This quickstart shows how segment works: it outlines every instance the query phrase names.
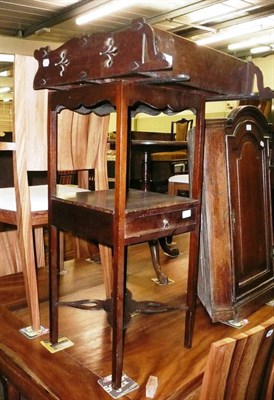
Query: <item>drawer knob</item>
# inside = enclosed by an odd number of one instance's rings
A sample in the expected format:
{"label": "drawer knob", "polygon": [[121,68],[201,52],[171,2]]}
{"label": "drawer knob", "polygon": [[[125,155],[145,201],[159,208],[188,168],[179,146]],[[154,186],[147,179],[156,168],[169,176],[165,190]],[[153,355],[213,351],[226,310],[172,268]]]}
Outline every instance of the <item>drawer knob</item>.
{"label": "drawer knob", "polygon": [[166,229],[170,227],[170,223],[168,219],[163,219],[163,228]]}

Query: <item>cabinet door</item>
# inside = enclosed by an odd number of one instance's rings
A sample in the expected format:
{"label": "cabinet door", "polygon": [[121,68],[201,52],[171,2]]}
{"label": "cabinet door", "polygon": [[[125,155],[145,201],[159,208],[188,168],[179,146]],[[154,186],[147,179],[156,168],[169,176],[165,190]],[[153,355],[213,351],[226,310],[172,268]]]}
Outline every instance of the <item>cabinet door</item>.
{"label": "cabinet door", "polygon": [[230,225],[232,241],[232,258],[234,265],[234,300],[238,300],[255,290],[273,276],[271,254],[272,245],[271,224],[269,165],[269,154],[268,141],[265,137],[263,127],[251,115],[236,121],[232,134],[226,136],[227,144],[227,163],[229,184]]}

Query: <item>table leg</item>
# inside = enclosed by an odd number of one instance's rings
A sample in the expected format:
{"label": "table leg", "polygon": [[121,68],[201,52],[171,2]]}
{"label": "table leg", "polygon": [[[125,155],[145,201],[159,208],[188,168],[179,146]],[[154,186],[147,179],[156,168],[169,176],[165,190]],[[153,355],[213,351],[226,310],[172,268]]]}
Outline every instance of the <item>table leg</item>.
{"label": "table leg", "polygon": [[159,282],[160,283],[164,285],[168,284],[168,278],[165,274],[161,269],[160,261],[159,248],[159,241],[156,239],[149,241],[149,245],[153,266]]}
{"label": "table leg", "polygon": [[159,243],[164,253],[170,257],[174,257],[174,258],[178,256],[179,254],[179,249],[176,247],[171,247],[172,237],[165,237],[159,239]]}

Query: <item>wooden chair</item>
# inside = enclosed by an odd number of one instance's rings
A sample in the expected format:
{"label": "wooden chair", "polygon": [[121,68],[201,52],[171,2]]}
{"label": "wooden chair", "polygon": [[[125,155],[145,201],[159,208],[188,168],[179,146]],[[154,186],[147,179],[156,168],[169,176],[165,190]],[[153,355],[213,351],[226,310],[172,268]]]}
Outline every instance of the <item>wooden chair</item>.
{"label": "wooden chair", "polygon": [[272,104],[272,99],[249,99],[247,100],[240,100],[239,102],[239,106],[248,105],[253,105],[259,108],[263,114],[268,120],[271,114]]}
{"label": "wooden chair", "polygon": [[188,173],[180,174],[174,174],[169,177],[168,182],[168,194],[171,195],[177,195],[179,191],[188,192],[188,197],[192,196],[191,195],[191,188],[192,186],[191,177],[193,173],[194,146],[195,134],[195,128],[191,128],[188,132]]}
{"label": "wooden chair", "polygon": [[[167,177],[173,175],[177,173],[183,173],[188,171],[188,150],[177,150],[175,151],[167,151],[151,153],[150,159],[151,165],[152,186],[154,189],[154,191],[166,193],[167,189],[167,178],[163,179],[163,172]],[[188,120],[184,118],[178,121],[173,121],[171,124],[171,131],[173,139],[179,141],[186,141],[188,132],[193,124],[193,120]],[[157,177],[160,173],[161,178]]]}
{"label": "wooden chair", "polygon": [[238,335],[234,338],[229,337],[212,343],[206,364],[199,396],[195,397],[201,400],[207,400],[211,399],[218,400],[272,400],[273,392],[274,370],[273,372],[274,358],[273,346],[274,344],[274,316],[263,324],[258,326]]}
{"label": "wooden chair", "polygon": [[[8,225],[17,226],[18,243],[30,315],[31,326],[34,331],[39,331],[40,325],[39,303],[37,286],[36,265],[44,260],[43,232],[42,227],[48,225],[48,189],[46,185],[29,186],[27,172],[47,170],[47,91],[32,91],[33,80],[37,67],[35,59],[31,57],[16,55],[14,65],[14,137],[12,142],[0,142],[0,150],[13,152],[14,187],[0,189],[0,221],[1,227]],[[100,126],[96,115],[80,115],[66,110],[60,119],[58,143],[59,153],[58,168],[66,170],[88,169],[95,168],[96,172],[95,176],[96,188],[107,188],[106,155],[108,125],[109,117],[100,118]],[[101,259],[103,264],[109,263],[110,275],[112,270],[111,259],[111,252],[109,248],[101,247]],[[58,189],[65,197],[76,191],[83,190],[70,185],[59,185]],[[88,186],[87,173],[82,172],[77,185],[84,187]],[[83,157],[81,145],[89,149],[90,158]],[[106,278],[106,287],[110,286],[107,283],[110,278]],[[96,138],[91,134],[96,131]],[[97,151],[101,156],[97,158]],[[40,261],[36,259],[40,256]]]}
{"label": "wooden chair", "polygon": [[[179,150],[177,151],[159,152],[151,154],[151,162],[164,162],[170,164],[170,170],[172,176],[175,172],[176,166],[181,168],[182,172],[186,171],[187,167],[188,155],[187,150]],[[188,130],[192,128],[193,124],[193,120],[188,120],[184,118],[178,121],[173,121],[171,124],[171,131],[174,138],[179,141],[187,141],[187,136]]]}
{"label": "wooden chair", "polygon": [[171,195],[177,195],[179,190],[180,191],[188,192],[190,191],[189,174],[178,174],[170,177],[168,181],[168,194]]}

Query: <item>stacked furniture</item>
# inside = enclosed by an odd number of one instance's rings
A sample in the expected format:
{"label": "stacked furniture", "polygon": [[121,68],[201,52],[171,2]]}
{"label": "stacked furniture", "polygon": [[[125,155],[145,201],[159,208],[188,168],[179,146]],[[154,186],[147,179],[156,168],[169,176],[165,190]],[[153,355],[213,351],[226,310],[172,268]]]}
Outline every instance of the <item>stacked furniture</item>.
{"label": "stacked furniture", "polygon": [[[153,167],[153,172],[157,170],[161,164],[167,164],[169,167],[169,177],[180,172],[188,172],[188,155],[187,148],[186,148],[182,150],[172,151],[166,150],[158,152],[151,153],[151,160]],[[171,124],[171,131],[176,141],[182,141],[187,142],[187,137],[189,129],[191,129],[193,125],[193,120],[188,120],[184,118],[178,121],[173,121]],[[167,192],[167,183],[162,178],[158,185],[159,187],[159,191],[164,193]]]}
{"label": "stacked furniture", "polygon": [[[62,230],[69,230],[80,236],[96,240],[113,248],[113,273],[112,296],[104,303],[110,314],[113,331],[112,383],[114,388],[120,388],[123,364],[123,342],[126,325],[130,317],[132,300],[126,289],[126,249],[128,245],[191,231],[189,258],[189,271],[186,306],[185,345],[191,347],[194,323],[199,259],[199,246],[202,198],[203,164],[205,121],[205,104],[207,100],[247,97],[253,96],[253,81],[256,76],[261,96],[272,96],[271,92],[264,88],[260,70],[251,62],[245,62],[204,47],[199,47],[190,41],[169,33],[151,27],[142,20],[135,20],[130,27],[122,31],[73,39],[54,51],[44,48],[34,53],[39,65],[34,82],[34,89],[51,89],[49,100],[49,213],[51,258],[50,262],[51,308],[51,342],[58,343],[58,292],[57,287],[58,233]],[[189,108],[195,111],[196,121],[192,199],[128,189],[128,175],[130,132],[130,117],[141,111],[156,116],[159,112],[177,113]],[[57,151],[57,127],[58,115],[64,108],[83,113],[95,112],[101,116],[117,111],[116,141],[115,190],[92,192],[68,198],[59,198],[56,193]]]}

